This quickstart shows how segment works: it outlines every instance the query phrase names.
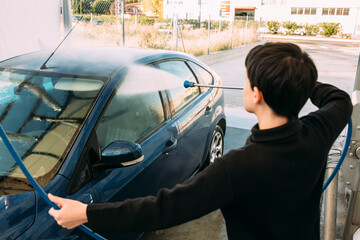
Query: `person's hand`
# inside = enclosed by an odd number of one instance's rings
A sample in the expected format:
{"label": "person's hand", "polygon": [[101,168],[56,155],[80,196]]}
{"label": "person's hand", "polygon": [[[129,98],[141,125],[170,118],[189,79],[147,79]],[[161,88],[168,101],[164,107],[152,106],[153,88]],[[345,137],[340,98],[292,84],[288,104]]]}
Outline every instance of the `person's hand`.
{"label": "person's hand", "polygon": [[51,194],[48,194],[49,199],[53,202],[58,205],[60,209],[58,210],[53,209],[55,208],[51,208],[48,213],[53,217],[59,225],[67,229],[71,229],[76,227],[84,223],[88,222],[87,216],[86,213],[87,204],[84,204],[78,201],[67,199],[62,198],[55,196]]}

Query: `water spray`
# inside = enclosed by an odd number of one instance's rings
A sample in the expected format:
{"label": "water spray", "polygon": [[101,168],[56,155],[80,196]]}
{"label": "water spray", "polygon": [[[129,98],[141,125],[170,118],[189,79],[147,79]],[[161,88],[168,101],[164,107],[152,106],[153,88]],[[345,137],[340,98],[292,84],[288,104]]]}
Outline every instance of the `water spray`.
{"label": "water spray", "polygon": [[241,90],[245,89],[243,87],[229,86],[225,86],[211,85],[199,84],[192,82],[186,81],[184,82],[184,86],[185,88],[194,87],[205,87],[214,88],[231,89]]}

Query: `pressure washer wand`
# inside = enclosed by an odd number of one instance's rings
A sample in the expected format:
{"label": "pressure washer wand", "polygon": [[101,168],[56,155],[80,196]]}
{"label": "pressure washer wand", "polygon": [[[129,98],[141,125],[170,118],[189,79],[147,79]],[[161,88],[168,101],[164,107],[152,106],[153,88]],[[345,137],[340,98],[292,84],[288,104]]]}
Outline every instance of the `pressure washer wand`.
{"label": "pressure washer wand", "polygon": [[215,88],[230,89],[243,90],[243,87],[227,86],[208,85],[203,84],[199,84],[192,82],[186,81],[184,82],[184,86],[185,88],[194,87],[204,87]]}

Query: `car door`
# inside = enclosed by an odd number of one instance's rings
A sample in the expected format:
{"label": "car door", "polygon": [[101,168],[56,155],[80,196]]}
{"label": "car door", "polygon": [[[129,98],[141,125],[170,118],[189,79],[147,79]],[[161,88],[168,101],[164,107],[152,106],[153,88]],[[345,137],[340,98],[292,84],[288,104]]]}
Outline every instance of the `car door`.
{"label": "car door", "polygon": [[185,80],[192,82],[199,82],[193,71],[189,67],[188,62],[181,60],[170,60],[168,61],[158,62],[157,67],[178,77],[180,81],[174,83],[172,87],[167,89],[167,93],[170,101],[171,113],[171,118],[178,123],[179,128],[178,151],[176,155],[179,159],[180,165],[180,172],[179,181],[182,182],[191,176],[198,168],[200,164],[206,157],[206,143],[209,135],[212,112],[212,96],[208,89],[201,89],[198,87],[188,88],[184,88],[183,84]]}
{"label": "car door", "polygon": [[[113,92],[96,125],[92,132],[69,184],[68,194],[74,194],[85,186],[91,185],[94,193],[94,202],[107,202],[122,201],[126,199],[150,195],[155,195],[160,188],[165,187],[172,188],[179,180],[179,166],[178,159],[174,155],[177,147],[178,127],[176,121],[170,118],[168,103],[164,98],[166,92],[158,87],[163,84],[159,82],[174,77],[167,73],[151,67],[137,66],[129,69],[128,73]],[[121,168],[102,170],[91,168],[92,163],[100,160],[101,152],[111,143],[118,140],[123,140],[140,143],[145,160],[137,164]],[[124,239],[130,238],[134,235],[109,236],[107,238]]]}

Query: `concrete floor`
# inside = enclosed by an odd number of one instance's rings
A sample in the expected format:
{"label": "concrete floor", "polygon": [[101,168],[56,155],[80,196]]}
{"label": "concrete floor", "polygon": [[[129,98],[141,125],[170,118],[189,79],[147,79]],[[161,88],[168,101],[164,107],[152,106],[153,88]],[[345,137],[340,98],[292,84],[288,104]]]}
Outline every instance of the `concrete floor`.
{"label": "concrete floor", "polygon": [[160,230],[144,234],[141,240],[195,240],[193,239],[202,240],[226,240],[227,238],[224,219],[219,209],[203,217],[189,222],[181,225],[164,230]]}

